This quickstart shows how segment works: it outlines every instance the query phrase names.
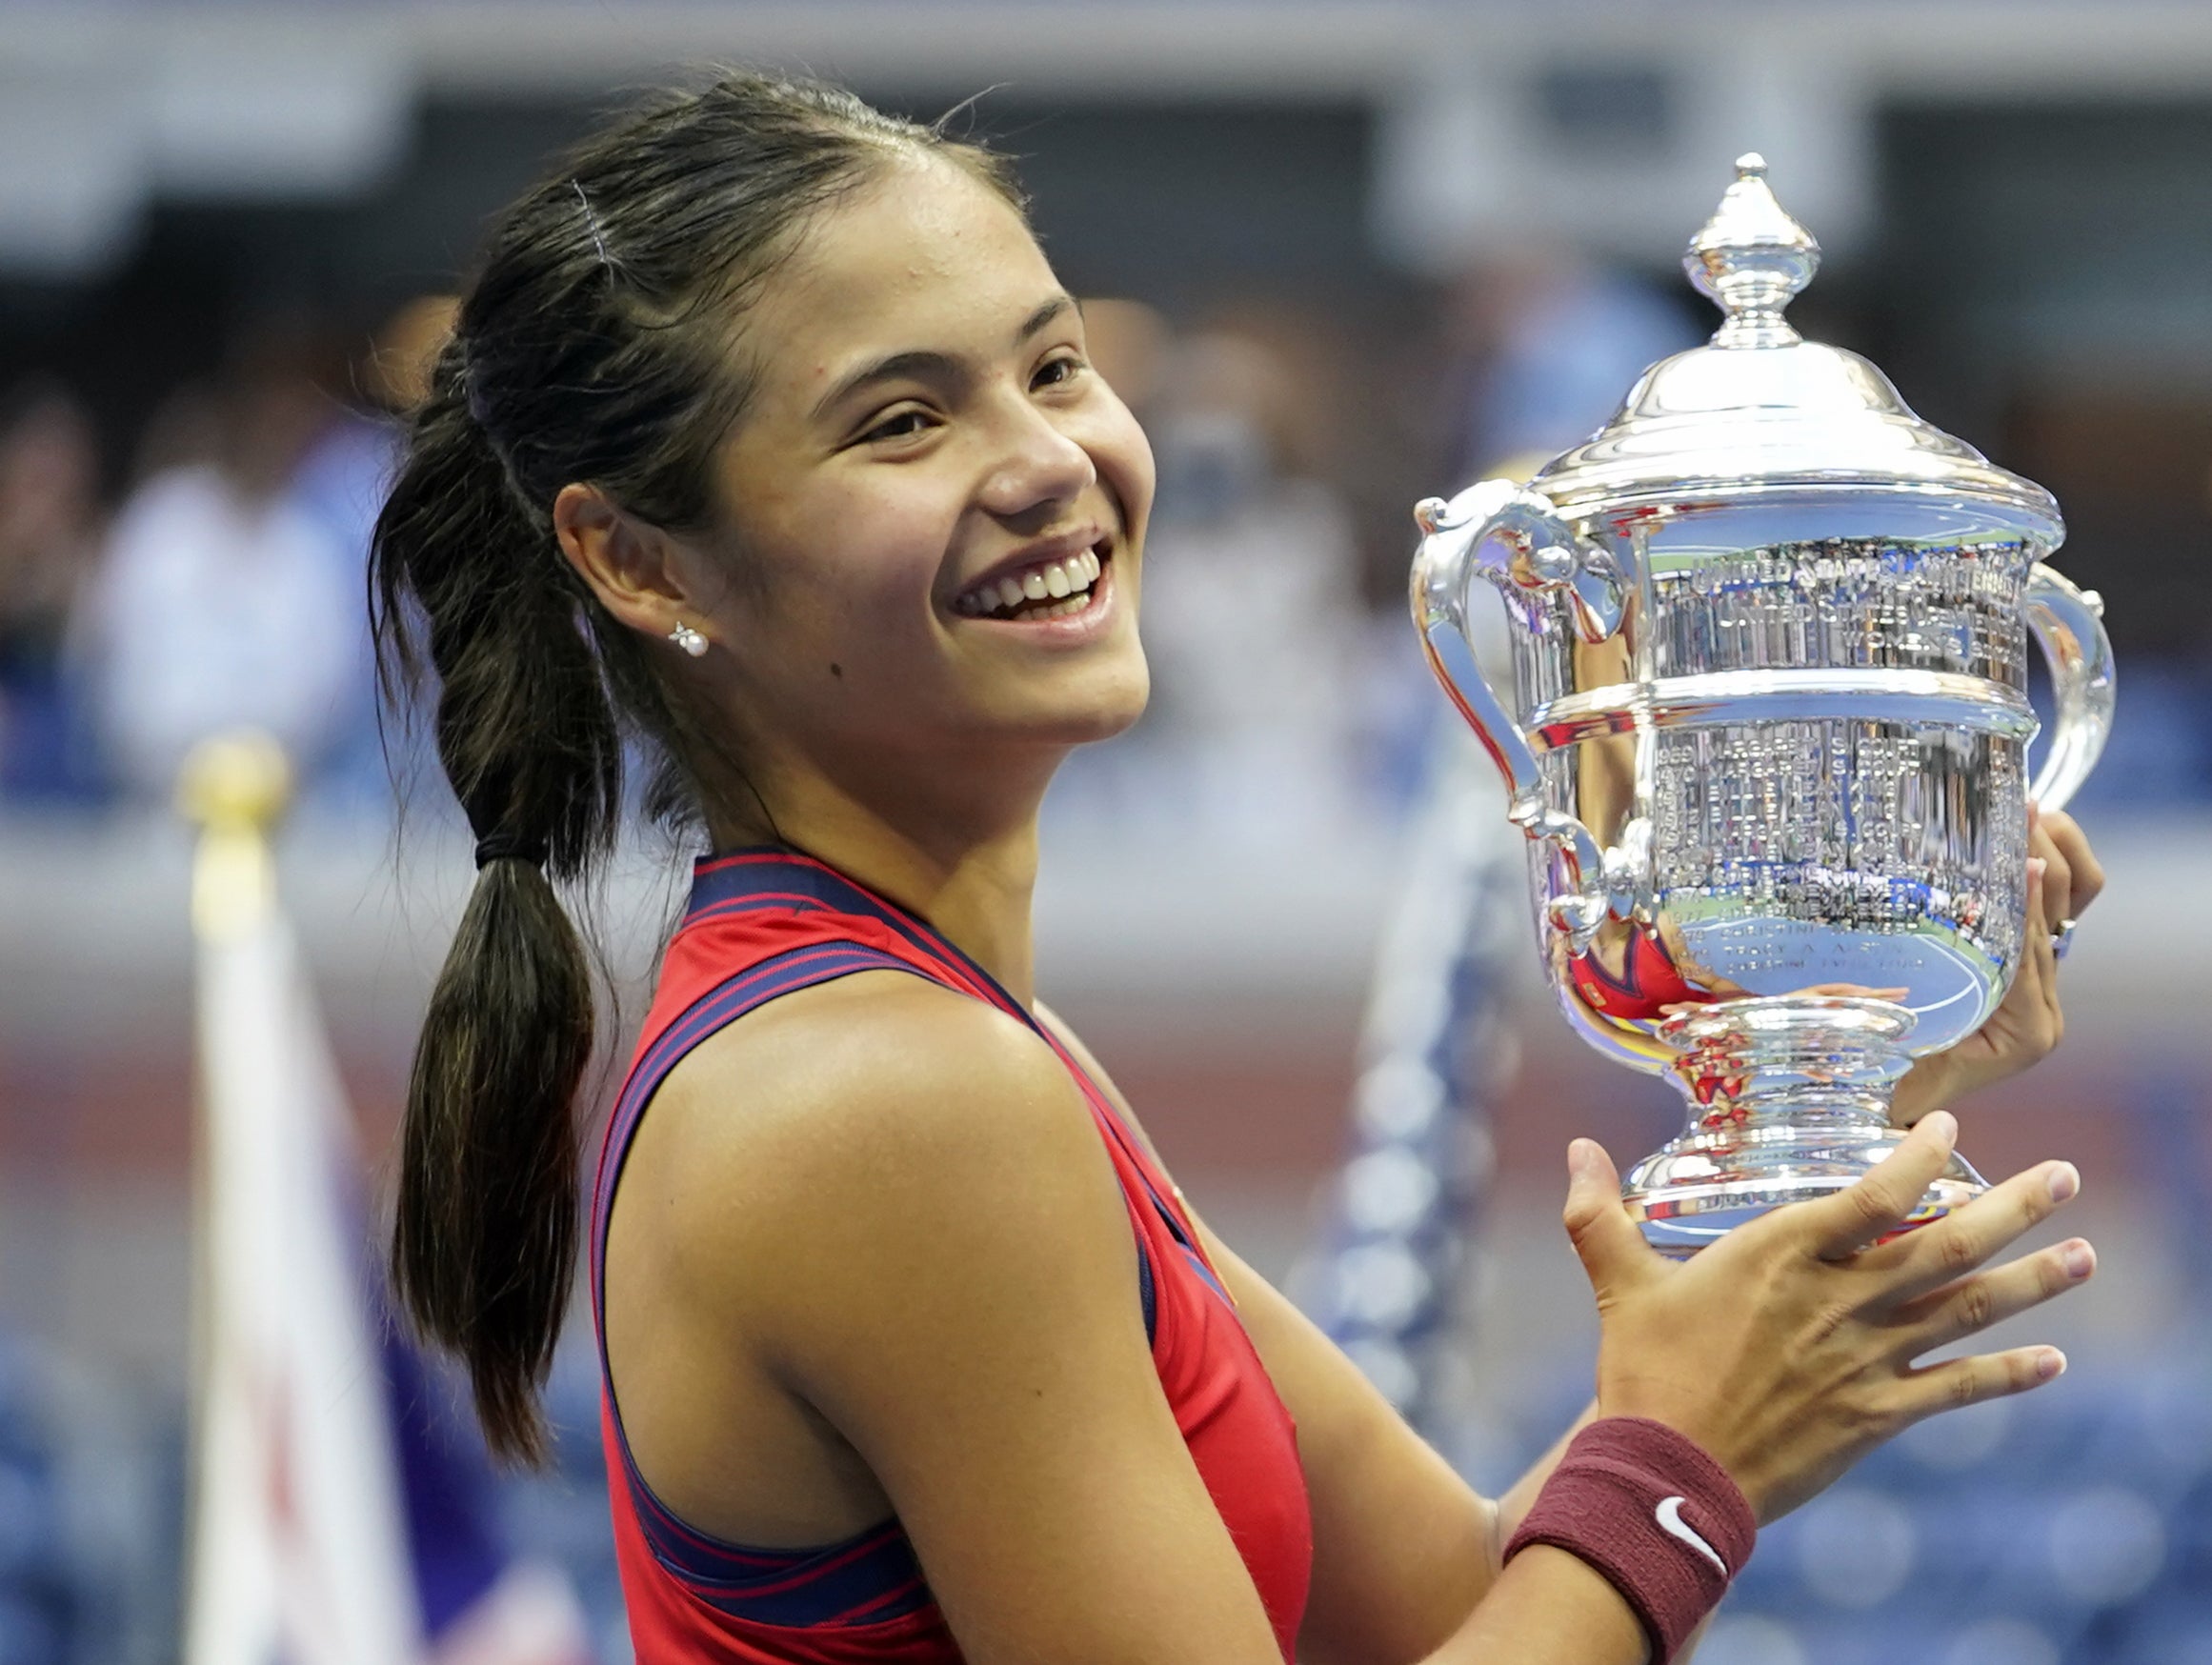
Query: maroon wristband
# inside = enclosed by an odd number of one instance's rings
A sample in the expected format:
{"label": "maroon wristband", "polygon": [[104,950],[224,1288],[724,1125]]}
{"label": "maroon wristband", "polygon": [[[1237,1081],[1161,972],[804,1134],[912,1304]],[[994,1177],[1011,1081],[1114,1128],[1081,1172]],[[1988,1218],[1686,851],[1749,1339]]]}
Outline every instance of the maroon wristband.
{"label": "maroon wristband", "polygon": [[1751,1554],[1758,1526],[1750,1506],[1725,1470],[1693,1440],[1665,1424],[1640,1417],[1605,1417],[1578,1434],[1504,1550],[1507,1561],[1529,1544],[1549,1544],[1578,1556],[1605,1577],[1636,1612],[1652,1644],[1652,1665],[1666,1665],[1719,1600]]}

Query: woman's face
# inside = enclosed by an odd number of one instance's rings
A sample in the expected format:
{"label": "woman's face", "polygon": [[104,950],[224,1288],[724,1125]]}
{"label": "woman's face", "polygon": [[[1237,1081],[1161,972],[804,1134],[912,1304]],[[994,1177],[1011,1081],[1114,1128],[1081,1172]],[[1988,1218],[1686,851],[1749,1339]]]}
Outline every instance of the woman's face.
{"label": "woman's face", "polygon": [[714,651],[697,665],[754,751],[872,772],[984,760],[1013,746],[1035,755],[1120,732],[1142,712],[1148,678],[1136,627],[1138,565],[1155,476],[1149,448],[1133,416],[1086,361],[1082,319],[1015,210],[957,167],[936,160],[904,160],[812,227],[745,314],[740,343],[756,381],[750,410],[720,453],[716,485],[731,543],[720,563],[730,581],[699,597]]}

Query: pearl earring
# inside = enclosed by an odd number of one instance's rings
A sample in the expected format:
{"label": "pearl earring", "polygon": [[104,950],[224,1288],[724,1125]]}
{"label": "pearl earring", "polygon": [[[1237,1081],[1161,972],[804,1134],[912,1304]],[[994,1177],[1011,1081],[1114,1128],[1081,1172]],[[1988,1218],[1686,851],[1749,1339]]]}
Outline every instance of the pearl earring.
{"label": "pearl earring", "polygon": [[678,622],[669,633],[669,638],[685,652],[694,658],[704,655],[710,647],[709,639],[701,632],[690,625]]}

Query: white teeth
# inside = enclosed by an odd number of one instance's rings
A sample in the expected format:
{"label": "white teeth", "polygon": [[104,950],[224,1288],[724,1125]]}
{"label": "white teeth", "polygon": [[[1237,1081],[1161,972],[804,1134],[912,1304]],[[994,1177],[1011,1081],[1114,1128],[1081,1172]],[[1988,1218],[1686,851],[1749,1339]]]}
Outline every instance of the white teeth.
{"label": "white teeth", "polygon": [[[955,610],[968,617],[1026,609],[1026,617],[1056,616],[1078,611],[1092,599],[1091,589],[1102,575],[1102,559],[1095,551],[1086,551],[1035,567],[1017,576],[1010,575],[980,584],[955,598]],[[1041,607],[1030,605],[1040,602],[1049,604]]]}

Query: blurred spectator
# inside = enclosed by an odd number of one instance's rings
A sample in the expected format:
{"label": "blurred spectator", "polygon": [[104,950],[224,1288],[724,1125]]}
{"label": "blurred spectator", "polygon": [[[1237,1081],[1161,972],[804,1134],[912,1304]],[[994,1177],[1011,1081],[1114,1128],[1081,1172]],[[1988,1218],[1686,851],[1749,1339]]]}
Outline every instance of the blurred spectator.
{"label": "blurred spectator", "polygon": [[452,328],[456,302],[451,295],[431,295],[408,302],[375,332],[339,398],[334,396],[292,479],[292,499],[326,533],[338,552],[353,615],[348,628],[361,649],[364,672],[350,688],[336,719],[319,787],[324,805],[342,812],[370,812],[389,805],[391,781],[378,720],[373,677],[368,672],[367,564],[371,536],[399,456],[401,418],[427,396],[431,368]]}
{"label": "blurred spectator", "polygon": [[1524,478],[1555,454],[1577,444],[1608,420],[1641,371],[1662,357],[1697,345],[1701,338],[1683,311],[1641,280],[1598,267],[1565,251],[1539,251],[1482,264],[1464,275],[1452,299],[1450,321],[1460,366],[1452,383],[1456,407],[1448,413],[1458,473],[1455,490],[1487,473],[1509,472]]}
{"label": "blurred spectator", "polygon": [[204,381],[191,381],[169,390],[151,411],[138,437],[131,460],[131,484],[134,490],[158,474],[193,466],[214,466],[220,459],[224,442],[221,401],[215,389]]}
{"label": "blurred spectator", "polygon": [[1143,418],[1156,396],[1174,349],[1172,330],[1159,311],[1144,302],[1126,299],[1085,299],[1082,308],[1087,351],[1093,366],[1126,405]]}
{"label": "blurred spectator", "polygon": [[[1524,479],[1607,423],[1645,368],[1701,340],[1688,314],[1640,278],[1600,268],[1570,250],[1538,247],[1481,263],[1465,272],[1445,298],[1441,429],[1447,475],[1438,493],[1447,496],[1489,475]],[[1377,624],[1368,686],[1370,743],[1363,757],[1384,796],[1402,803],[1417,798],[1436,755],[1434,735],[1443,724],[1458,724],[1417,652],[1402,612],[1394,605]],[[1513,673],[1503,608],[1478,601],[1471,617],[1477,654],[1498,688],[1511,688]]]}
{"label": "blurred spectator", "polygon": [[1156,684],[1144,748],[1165,770],[1180,810],[1238,835],[1294,841],[1337,829],[1350,806],[1350,740],[1357,707],[1352,685],[1365,616],[1357,593],[1357,552],[1345,509],[1332,489],[1307,472],[1285,422],[1303,403],[1304,391],[1279,355],[1250,336],[1211,332],[1183,341],[1165,374],[1151,430],[1159,469],[1159,491],[1146,549],[1144,632]]}
{"label": "blurred spectator", "polygon": [[13,802],[82,798],[93,792],[92,773],[83,766],[64,647],[72,608],[96,555],[101,532],[98,501],[98,459],[91,426],[80,404],[61,383],[39,378],[22,383],[0,403],[0,799]]}
{"label": "blurred spectator", "polygon": [[358,576],[338,539],[297,501],[292,490],[296,470],[332,413],[296,340],[259,341],[242,356],[214,396],[214,457],[167,468],[143,481],[118,516],[105,562],[88,595],[79,643],[109,765],[125,791],[140,800],[167,803],[181,759],[196,740],[225,728],[251,724],[276,736],[311,785],[332,754],[369,675]]}

